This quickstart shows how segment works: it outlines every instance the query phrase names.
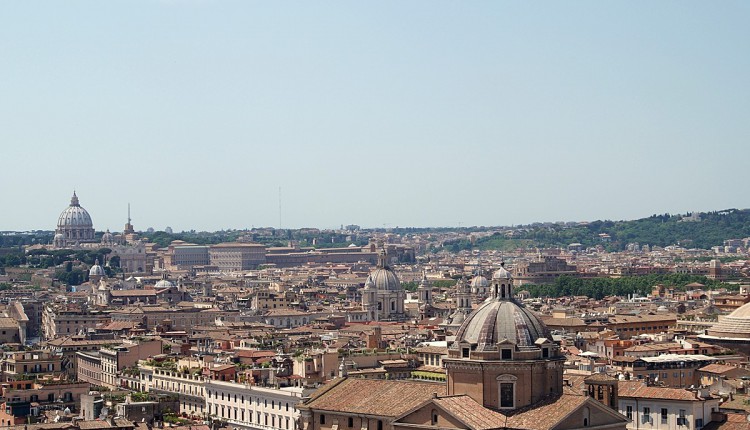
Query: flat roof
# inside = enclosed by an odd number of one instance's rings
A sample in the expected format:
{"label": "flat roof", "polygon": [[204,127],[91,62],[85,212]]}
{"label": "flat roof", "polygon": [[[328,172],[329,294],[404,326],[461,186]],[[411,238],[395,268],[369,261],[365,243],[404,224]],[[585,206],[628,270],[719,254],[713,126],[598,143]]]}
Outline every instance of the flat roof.
{"label": "flat roof", "polygon": [[654,357],[642,357],[641,360],[651,363],[674,362],[687,362],[706,361],[717,360],[717,358],[704,355],[700,354],[664,354]]}

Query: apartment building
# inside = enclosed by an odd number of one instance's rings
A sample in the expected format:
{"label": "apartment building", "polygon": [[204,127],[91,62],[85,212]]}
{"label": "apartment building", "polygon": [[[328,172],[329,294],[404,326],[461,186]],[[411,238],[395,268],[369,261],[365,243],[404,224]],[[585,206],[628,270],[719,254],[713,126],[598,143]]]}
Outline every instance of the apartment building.
{"label": "apartment building", "polygon": [[179,413],[200,417],[204,417],[206,401],[204,389],[206,378],[200,373],[202,369],[183,365],[182,361],[176,365],[179,370],[151,365],[144,361],[140,362],[138,368],[140,372],[140,390],[161,394],[172,394],[177,396],[179,404]]}
{"label": "apartment building", "polygon": [[77,353],[78,365],[77,373],[79,381],[85,381],[97,386],[103,386],[109,388],[115,388],[121,385],[120,375],[123,370],[136,364],[140,360],[162,354],[162,342],[158,340],[146,340],[135,343],[128,341],[114,346],[106,345],[98,351],[83,351]]}
{"label": "apartment building", "polygon": [[226,424],[230,427],[240,429],[293,430],[298,428],[299,412],[295,407],[308,393],[303,387],[270,388],[225,381],[212,381],[205,382],[206,404],[206,411],[209,416]]}
{"label": "apartment building", "polygon": [[53,353],[46,351],[14,351],[3,353],[1,366],[2,372],[2,381],[10,381],[36,379],[39,375],[48,374],[59,374],[63,371],[62,366],[62,355]]}
{"label": "apartment building", "polygon": [[699,430],[709,423],[713,421],[713,415],[719,412],[720,397],[711,396],[707,389],[691,390],[651,386],[639,381],[620,381],[618,385],[618,411],[627,417],[630,421],[627,428],[631,430]]}

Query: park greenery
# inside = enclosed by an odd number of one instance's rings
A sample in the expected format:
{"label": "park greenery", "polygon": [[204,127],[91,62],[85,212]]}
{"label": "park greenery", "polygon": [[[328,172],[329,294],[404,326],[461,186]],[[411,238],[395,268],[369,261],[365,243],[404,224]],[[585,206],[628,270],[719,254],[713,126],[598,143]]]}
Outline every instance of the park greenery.
{"label": "park greenery", "polygon": [[686,285],[696,283],[704,285],[703,289],[714,289],[725,288],[729,290],[736,290],[739,286],[732,284],[727,284],[701,276],[682,274],[651,274],[638,276],[627,276],[619,278],[579,278],[566,275],[558,277],[554,283],[541,285],[524,285],[516,290],[527,290],[532,297],[586,296],[601,299],[608,296],[646,295],[651,293],[652,287],[660,285],[680,291],[686,290]]}

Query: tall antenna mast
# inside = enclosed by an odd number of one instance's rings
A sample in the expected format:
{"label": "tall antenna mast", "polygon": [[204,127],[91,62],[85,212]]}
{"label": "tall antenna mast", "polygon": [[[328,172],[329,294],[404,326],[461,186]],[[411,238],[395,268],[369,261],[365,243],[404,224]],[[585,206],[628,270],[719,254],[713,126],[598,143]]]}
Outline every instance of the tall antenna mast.
{"label": "tall antenna mast", "polygon": [[128,203],[128,217],[127,215],[128,224],[132,223],[131,222],[130,204],[131,203]]}
{"label": "tall antenna mast", "polygon": [[279,186],[278,191],[279,211],[279,229],[282,229],[282,211],[281,192],[281,186]]}

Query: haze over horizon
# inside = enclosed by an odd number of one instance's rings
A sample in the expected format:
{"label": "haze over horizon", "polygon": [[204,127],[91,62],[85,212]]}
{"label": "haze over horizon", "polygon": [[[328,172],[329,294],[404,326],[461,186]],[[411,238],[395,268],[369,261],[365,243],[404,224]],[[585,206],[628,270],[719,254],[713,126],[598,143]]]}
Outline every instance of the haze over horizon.
{"label": "haze over horizon", "polygon": [[135,229],[214,230],[267,226],[332,228],[346,223],[365,227],[496,226],[540,222],[639,219],[655,213],[680,213],[750,207],[745,189],[750,119],[750,3],[735,1],[709,4],[698,2],[621,3],[380,2],[376,4],[176,1],[128,2],[23,2],[0,5],[0,143],[0,180],[3,196],[0,230],[53,230],[74,189],[98,230],[122,230],[130,201]]}

